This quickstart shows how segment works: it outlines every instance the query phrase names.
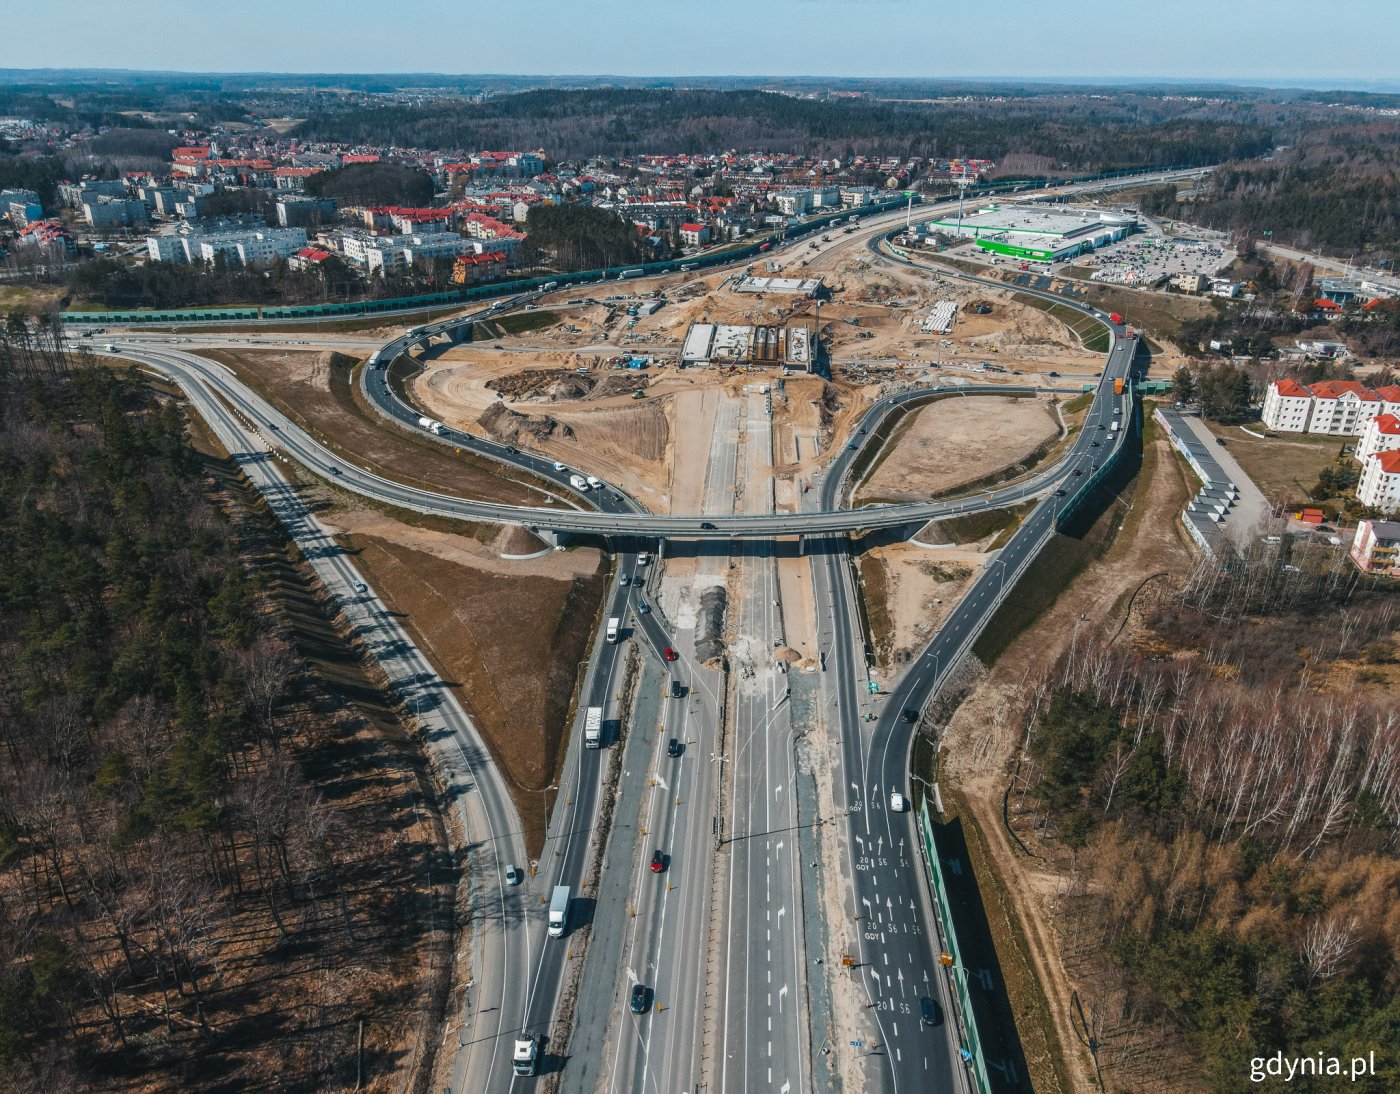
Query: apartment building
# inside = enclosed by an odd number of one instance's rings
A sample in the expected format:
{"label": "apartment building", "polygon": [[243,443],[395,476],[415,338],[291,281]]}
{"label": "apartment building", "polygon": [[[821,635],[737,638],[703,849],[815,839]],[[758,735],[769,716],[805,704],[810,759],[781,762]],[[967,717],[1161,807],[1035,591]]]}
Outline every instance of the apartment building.
{"label": "apartment building", "polygon": [[1390,413],[1383,413],[1366,421],[1361,431],[1356,450],[1356,458],[1362,461],[1380,452],[1400,449],[1400,417]]}
{"label": "apartment building", "polygon": [[1349,553],[1353,561],[1363,572],[1387,575],[1400,574],[1400,522],[1377,520],[1361,520]]}
{"label": "apartment building", "polygon": [[1400,511],[1400,450],[1378,452],[1362,461],[1362,473],[1356,496],[1366,506],[1387,515]]}
{"label": "apartment building", "polygon": [[1327,381],[1305,386],[1290,379],[1272,381],[1266,389],[1262,415],[1263,423],[1273,431],[1351,436],[1360,435],[1367,422],[1383,413],[1400,416],[1400,389],[1389,387],[1376,391],[1355,381]]}

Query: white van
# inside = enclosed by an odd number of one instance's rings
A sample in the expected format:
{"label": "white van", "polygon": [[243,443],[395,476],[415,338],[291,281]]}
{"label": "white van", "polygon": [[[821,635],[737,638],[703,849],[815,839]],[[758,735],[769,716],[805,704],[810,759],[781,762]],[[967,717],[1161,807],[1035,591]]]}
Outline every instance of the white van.
{"label": "white van", "polygon": [[897,813],[906,811],[909,806],[908,801],[902,793],[898,792],[892,792],[890,796],[890,810]]}

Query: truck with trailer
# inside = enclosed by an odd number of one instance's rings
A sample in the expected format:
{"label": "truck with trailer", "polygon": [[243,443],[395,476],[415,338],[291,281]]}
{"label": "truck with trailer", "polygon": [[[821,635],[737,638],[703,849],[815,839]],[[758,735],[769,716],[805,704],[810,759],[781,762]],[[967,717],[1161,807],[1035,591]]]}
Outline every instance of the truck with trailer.
{"label": "truck with trailer", "polygon": [[621,628],[621,617],[610,617],[607,625],[606,640],[610,643],[616,643],[619,639]]}
{"label": "truck with trailer", "polygon": [[584,734],[584,747],[588,749],[597,749],[601,747],[603,709],[600,705],[587,708],[585,717]]}
{"label": "truck with trailer", "polygon": [[563,937],[566,931],[571,892],[569,886],[562,885],[554,887],[548,911],[548,936],[556,938]]}
{"label": "truck with trailer", "polygon": [[427,417],[419,417],[418,422],[419,426],[430,433],[437,435],[441,435],[445,429],[442,423]]}
{"label": "truck with trailer", "polygon": [[538,1059],[538,1040],[532,1036],[515,1038],[512,1062],[513,1073],[522,1076],[532,1076],[536,1074]]}
{"label": "truck with trailer", "polygon": [[621,271],[619,275],[619,279],[628,279],[642,276],[645,271],[643,268],[634,268]]}
{"label": "truck with trailer", "polygon": [[540,292],[548,292],[558,288],[558,281],[549,281],[540,286]]}

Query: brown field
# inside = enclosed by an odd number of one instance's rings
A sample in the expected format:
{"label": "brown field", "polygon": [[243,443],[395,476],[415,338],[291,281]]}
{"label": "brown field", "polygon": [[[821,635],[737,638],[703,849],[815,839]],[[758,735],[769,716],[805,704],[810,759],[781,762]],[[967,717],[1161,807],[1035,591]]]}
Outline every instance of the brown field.
{"label": "brown field", "polygon": [[497,556],[497,545],[436,530],[413,528],[377,513],[345,507],[323,517],[352,552],[373,587],[404,623],[475,721],[517,804],[532,854],[540,848],[552,794],[544,789],[556,781],[567,741],[568,719],[580,662],[586,660],[607,575],[606,561],[593,549],[552,552],[538,559],[505,561]]}
{"label": "brown field", "polygon": [[939,399],[914,412],[900,425],[874,471],[860,487],[857,497],[860,502],[889,501],[919,501],[976,480],[1017,463],[1059,434],[1059,423],[1049,399],[980,397]]}
{"label": "brown field", "polygon": [[545,498],[528,483],[496,474],[492,462],[455,454],[436,442],[390,426],[360,402],[351,371],[358,359],[332,352],[296,352],[203,350],[200,354],[227,364],[244,380],[319,439],[358,464],[405,484],[451,492],[465,497],[507,504],[543,504]]}
{"label": "brown field", "polygon": [[[1271,503],[1278,505],[1301,503],[1306,500],[1322,469],[1335,463],[1344,444],[1355,443],[1356,439],[1333,436],[1284,435],[1266,439],[1256,438],[1236,427],[1205,422],[1213,434],[1226,440],[1230,452]],[[1261,432],[1263,427],[1256,423],[1250,427]],[[1345,460],[1354,463],[1352,456],[1345,456]]]}

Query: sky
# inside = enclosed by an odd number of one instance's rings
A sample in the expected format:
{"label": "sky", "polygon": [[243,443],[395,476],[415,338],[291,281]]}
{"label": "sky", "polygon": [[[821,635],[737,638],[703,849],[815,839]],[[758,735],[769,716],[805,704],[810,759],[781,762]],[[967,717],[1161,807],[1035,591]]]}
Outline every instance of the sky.
{"label": "sky", "polygon": [[561,75],[663,75],[1089,78],[1174,78],[1361,87],[1378,81],[1399,88],[1400,4],[1393,0],[1056,0],[598,0],[391,0],[242,0],[235,4],[156,0],[129,5],[109,0],[46,0],[10,5],[0,37],[0,68],[78,67],[219,72],[413,72]]}

